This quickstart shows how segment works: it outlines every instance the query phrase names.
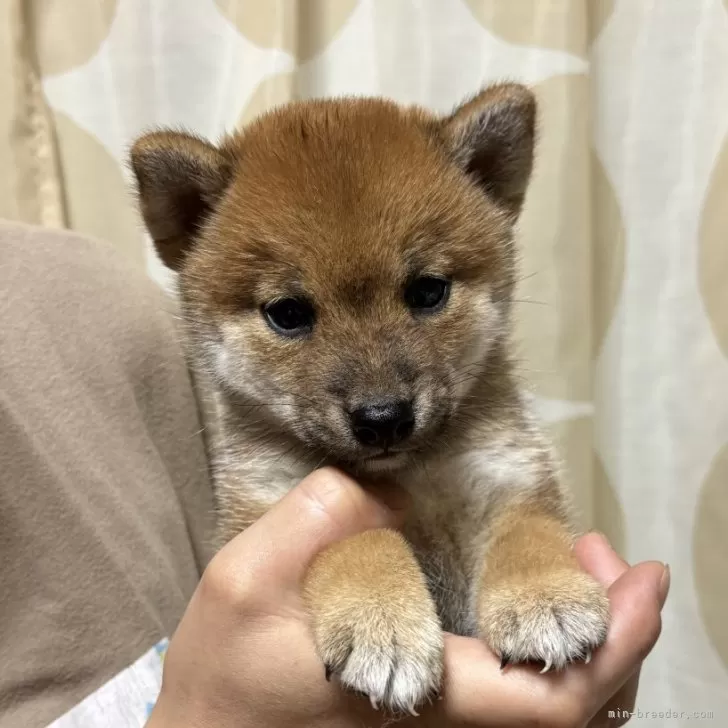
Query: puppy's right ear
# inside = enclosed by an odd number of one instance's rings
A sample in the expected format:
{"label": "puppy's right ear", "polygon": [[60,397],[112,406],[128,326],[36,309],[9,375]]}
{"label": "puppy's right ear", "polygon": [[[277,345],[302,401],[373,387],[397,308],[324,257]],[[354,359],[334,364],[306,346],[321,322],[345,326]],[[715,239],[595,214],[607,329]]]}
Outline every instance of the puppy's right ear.
{"label": "puppy's right ear", "polygon": [[131,166],[136,178],[141,212],[162,261],[172,270],[179,270],[199,228],[208,216],[230,182],[233,170],[222,152],[210,143],[186,133],[170,131],[157,131],[145,135],[136,141],[131,150]]}

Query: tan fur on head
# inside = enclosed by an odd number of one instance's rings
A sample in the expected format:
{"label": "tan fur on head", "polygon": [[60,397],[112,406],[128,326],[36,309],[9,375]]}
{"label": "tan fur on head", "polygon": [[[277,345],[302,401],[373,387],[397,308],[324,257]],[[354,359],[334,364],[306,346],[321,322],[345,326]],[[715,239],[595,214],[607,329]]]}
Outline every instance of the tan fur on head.
{"label": "tan fur on head", "polygon": [[466,635],[479,634],[507,661],[541,660],[558,667],[582,658],[604,640],[608,615],[603,589],[580,571],[570,552],[573,529],[568,500],[558,480],[550,449],[533,422],[514,378],[509,354],[510,304],[517,262],[513,237],[532,167],[537,111],[531,91],[517,84],[500,84],[484,90],[444,117],[381,99],[337,99],[296,103],[274,110],[215,146],[188,134],[162,131],[143,136],[131,151],[143,215],[162,259],[177,271],[192,364],[212,382],[222,415],[212,453],[221,538],[230,538],[260,516],[311,470],[326,462],[372,478],[380,474],[409,492],[411,504],[403,538],[389,531],[366,534],[320,554],[305,582],[318,652],[345,684],[392,711],[412,711],[438,687],[442,672],[440,627]]}

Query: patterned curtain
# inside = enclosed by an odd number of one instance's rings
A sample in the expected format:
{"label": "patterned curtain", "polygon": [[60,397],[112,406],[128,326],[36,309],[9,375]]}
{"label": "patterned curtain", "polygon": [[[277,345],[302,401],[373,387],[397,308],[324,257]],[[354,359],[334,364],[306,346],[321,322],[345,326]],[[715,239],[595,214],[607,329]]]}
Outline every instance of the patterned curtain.
{"label": "patterned curtain", "polygon": [[586,526],[603,530],[630,561],[656,557],[671,564],[673,589],[665,610],[663,637],[643,672],[640,709],[676,713],[670,725],[696,725],[686,713],[713,711],[716,726],[728,720],[728,191],[728,0],[238,0],[0,0],[0,217],[77,230],[115,242],[163,284],[166,278],[144,235],[128,189],[127,148],[134,136],[154,125],[183,126],[212,138],[285,100],[337,94],[379,94],[445,111],[486,82],[508,78],[531,84],[541,103],[541,135],[537,164],[520,231],[523,262],[516,307],[523,377],[534,387],[540,411],[560,447]]}

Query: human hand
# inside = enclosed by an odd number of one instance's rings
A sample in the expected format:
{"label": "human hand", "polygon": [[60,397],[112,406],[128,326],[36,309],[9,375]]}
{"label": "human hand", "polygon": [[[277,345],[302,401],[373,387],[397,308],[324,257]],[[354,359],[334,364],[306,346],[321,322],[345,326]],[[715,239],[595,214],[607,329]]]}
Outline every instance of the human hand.
{"label": "human hand", "polygon": [[[388,718],[372,710],[367,700],[345,693],[338,684],[324,680],[324,668],[315,652],[300,589],[309,564],[329,544],[368,529],[397,526],[402,505],[390,502],[391,509],[339,472],[329,468],[314,472],[260,520],[225,546],[210,563],[170,644],[165,661],[163,687],[147,728],[226,726],[341,728],[381,727]],[[633,706],[639,665],[656,641],[660,627],[659,612],[667,590],[662,564],[651,562],[628,568],[601,537],[588,534],[575,547],[581,564],[608,587],[613,619],[607,643],[595,653],[590,665],[572,665],[560,673],[541,675],[529,667],[513,667],[501,673],[498,659],[478,640],[446,635],[446,676],[442,699],[422,712],[422,717],[400,722],[401,726],[482,726],[537,725],[574,728],[620,725],[620,721],[598,722],[608,708],[628,710]]]}

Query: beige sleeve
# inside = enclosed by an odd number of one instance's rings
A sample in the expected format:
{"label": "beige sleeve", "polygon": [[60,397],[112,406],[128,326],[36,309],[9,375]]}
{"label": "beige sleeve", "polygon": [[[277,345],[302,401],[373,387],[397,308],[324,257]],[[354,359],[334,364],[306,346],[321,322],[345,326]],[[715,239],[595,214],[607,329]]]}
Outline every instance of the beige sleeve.
{"label": "beige sleeve", "polygon": [[0,223],[0,662],[0,728],[45,726],[173,631],[193,591],[206,558],[211,494],[196,402],[179,344],[169,300],[145,274],[109,245],[70,234]]}

